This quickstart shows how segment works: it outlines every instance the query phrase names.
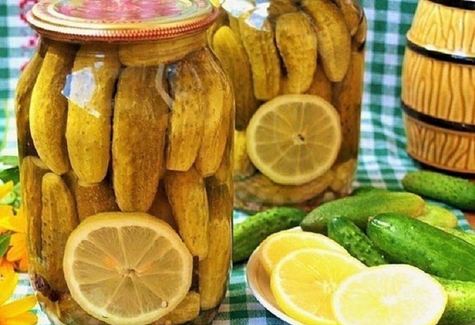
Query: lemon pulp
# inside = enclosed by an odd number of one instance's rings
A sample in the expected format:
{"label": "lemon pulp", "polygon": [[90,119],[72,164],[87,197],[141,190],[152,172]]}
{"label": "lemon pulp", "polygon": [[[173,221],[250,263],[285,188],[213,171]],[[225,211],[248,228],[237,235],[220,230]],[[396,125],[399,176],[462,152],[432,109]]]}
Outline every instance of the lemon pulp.
{"label": "lemon pulp", "polygon": [[250,159],[257,168],[274,182],[286,185],[299,185],[309,182],[325,173],[334,164],[341,146],[341,130],[339,114],[331,103],[318,96],[312,95],[297,95],[292,94],[278,96],[262,105],[252,117],[246,131],[247,148]]}

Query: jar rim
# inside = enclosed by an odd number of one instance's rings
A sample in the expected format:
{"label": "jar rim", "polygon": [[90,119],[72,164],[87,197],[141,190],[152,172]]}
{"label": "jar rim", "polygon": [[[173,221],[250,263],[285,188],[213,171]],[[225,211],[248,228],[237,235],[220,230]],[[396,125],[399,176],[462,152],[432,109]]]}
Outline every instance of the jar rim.
{"label": "jar rim", "polygon": [[[26,18],[31,28],[43,36],[58,40],[71,42],[92,41],[123,42],[156,41],[189,35],[205,29],[215,21],[218,14],[218,8],[214,7],[209,0],[164,0],[160,1],[152,0],[130,0],[126,1],[118,0],[45,0],[37,3],[28,11]],[[111,3],[116,6],[111,8]]]}

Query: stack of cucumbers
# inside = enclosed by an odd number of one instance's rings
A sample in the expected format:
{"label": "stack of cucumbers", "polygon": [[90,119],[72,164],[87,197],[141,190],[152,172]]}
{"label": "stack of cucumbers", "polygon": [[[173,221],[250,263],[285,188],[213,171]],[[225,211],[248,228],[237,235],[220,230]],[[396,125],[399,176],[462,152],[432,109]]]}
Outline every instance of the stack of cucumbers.
{"label": "stack of cucumbers", "polygon": [[404,191],[392,191],[370,187],[357,188],[350,196],[325,203],[307,213],[299,209],[290,207],[276,207],[253,215],[234,227],[234,236],[233,259],[235,263],[245,261],[265,238],[275,232],[299,226],[305,231],[317,232],[324,234],[341,244],[352,255],[368,266],[392,263],[403,263],[413,265],[434,276],[444,287],[448,295],[448,303],[439,324],[458,325],[475,322],[475,234],[456,229],[457,218],[451,211],[433,203],[428,198],[467,211],[475,211],[475,184],[461,178],[426,170],[418,170],[407,173],[402,180]]}

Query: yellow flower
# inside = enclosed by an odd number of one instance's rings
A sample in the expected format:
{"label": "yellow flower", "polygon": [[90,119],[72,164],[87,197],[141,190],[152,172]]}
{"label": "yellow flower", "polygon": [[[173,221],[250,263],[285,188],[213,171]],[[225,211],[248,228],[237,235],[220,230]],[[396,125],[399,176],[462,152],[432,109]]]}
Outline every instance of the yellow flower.
{"label": "yellow flower", "polygon": [[4,229],[12,231],[10,242],[10,247],[6,255],[6,259],[11,262],[17,262],[17,269],[21,271],[26,271],[28,268],[28,255],[26,237],[27,222],[26,217],[24,213],[23,206],[20,207],[15,216],[12,211],[11,216],[4,217],[0,219],[0,228],[3,227]]}
{"label": "yellow flower", "polygon": [[32,325],[38,323],[38,317],[30,310],[35,306],[37,301],[35,296],[31,295],[14,301],[7,302],[12,295],[18,283],[18,274],[13,272],[9,274],[2,279],[0,279],[0,325]]}
{"label": "yellow flower", "polygon": [[0,258],[0,279],[8,275],[9,274],[14,272],[15,265],[14,263],[7,260],[6,257],[2,257],[4,258]]}
{"label": "yellow flower", "polygon": [[2,224],[2,220],[14,216],[14,211],[12,206],[8,205],[0,205],[0,234],[1,234],[7,231],[7,229],[3,228],[1,224]]}

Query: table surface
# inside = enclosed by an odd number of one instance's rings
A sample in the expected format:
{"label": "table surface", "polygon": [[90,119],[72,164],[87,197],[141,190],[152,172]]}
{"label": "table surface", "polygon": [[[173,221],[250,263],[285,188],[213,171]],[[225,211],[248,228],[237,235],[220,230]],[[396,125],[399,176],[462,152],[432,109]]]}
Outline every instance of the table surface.
{"label": "table surface", "polygon": [[[358,169],[354,186],[370,185],[392,189],[401,189],[400,180],[407,171],[417,169],[418,165],[405,152],[405,137],[400,106],[400,75],[405,43],[405,35],[411,23],[416,5],[416,0],[399,1],[395,0],[380,1],[376,0],[363,0],[362,2],[368,21],[364,103],[362,115],[360,150]],[[15,85],[20,69],[31,56],[36,37],[28,28],[22,18],[27,8],[34,0],[5,0],[0,3],[0,100],[4,100],[7,110],[0,112],[0,134],[6,134],[6,141],[1,153],[7,155],[16,154],[15,131],[12,100]],[[234,266],[227,296],[216,319],[212,324],[286,324],[267,312],[254,298],[245,283],[245,264]],[[28,279],[23,275],[13,298],[21,297],[32,292]],[[461,228],[470,229],[469,221],[475,226],[475,215],[464,216],[458,212]],[[51,325],[45,315],[36,307],[39,318],[39,325]],[[235,219],[243,217],[236,213]]]}

